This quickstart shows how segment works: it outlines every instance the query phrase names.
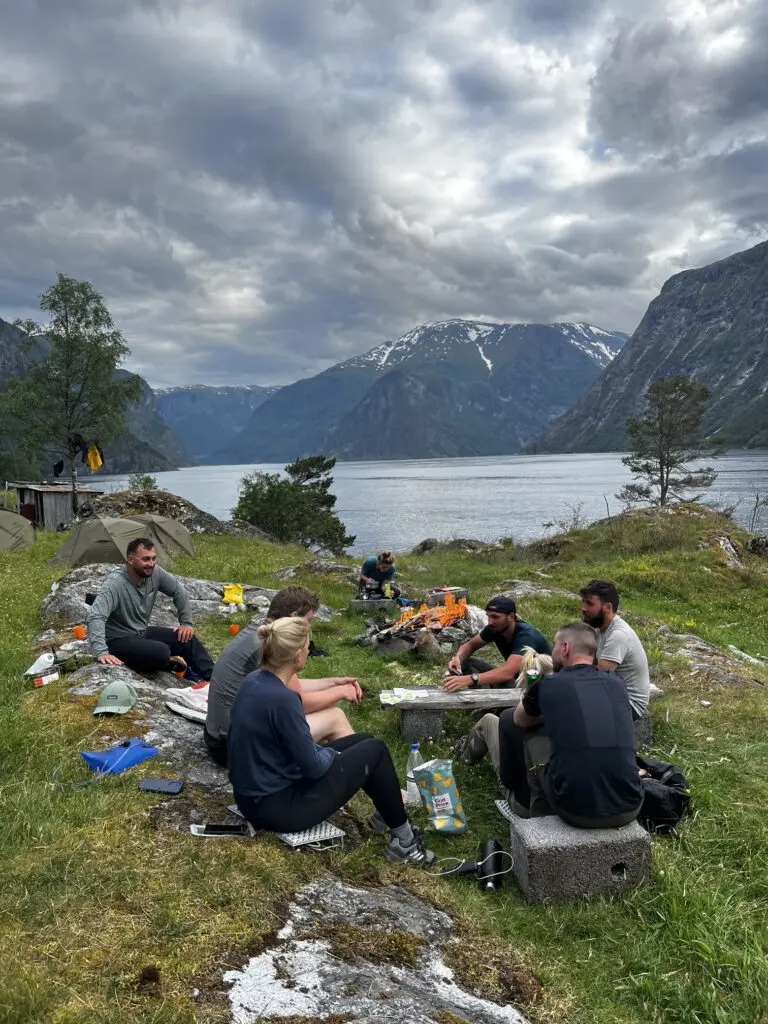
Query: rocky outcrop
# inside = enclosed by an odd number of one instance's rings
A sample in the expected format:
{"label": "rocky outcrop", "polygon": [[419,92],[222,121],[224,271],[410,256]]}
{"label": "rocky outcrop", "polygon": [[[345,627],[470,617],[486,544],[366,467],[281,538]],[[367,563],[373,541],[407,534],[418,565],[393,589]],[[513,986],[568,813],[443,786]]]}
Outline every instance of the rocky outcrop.
{"label": "rocky outcrop", "polygon": [[666,653],[683,658],[688,662],[692,675],[701,677],[703,681],[713,686],[741,686],[752,683],[762,686],[762,682],[749,676],[745,662],[755,664],[759,661],[732,647],[736,657],[729,657],[718,648],[694,634],[675,634],[666,626],[661,626],[657,633],[661,645]]}
{"label": "rocky outcrop", "polygon": [[752,554],[762,558],[768,558],[768,536],[757,536],[749,539],[746,545],[746,549]]}
{"label": "rocky outcrop", "polygon": [[192,533],[221,534],[252,537],[263,540],[272,540],[268,535],[256,527],[240,521],[225,522],[208,513],[201,510],[188,500],[167,491],[143,491],[127,490],[97,497],[81,506],[78,519],[85,519],[91,516],[130,516],[142,513],[150,513],[170,517],[183,525]]}
{"label": "rocky outcrop", "polygon": [[332,578],[340,582],[348,582],[357,585],[361,569],[321,558],[316,558],[298,565],[287,566],[278,570],[273,574],[275,578],[284,581],[292,580],[304,575],[325,576]]}
{"label": "rocky outcrop", "polygon": [[[168,771],[182,777],[187,785],[196,785],[204,788],[210,795],[223,796],[231,795],[231,789],[226,770],[219,767],[209,758],[203,739],[203,726],[173,713],[166,707],[167,689],[187,685],[169,673],[158,673],[150,678],[141,676],[124,666],[111,666],[93,663],[68,676],[69,694],[78,699],[92,699],[108,684],[117,681],[128,681],[137,691],[137,705],[120,720],[135,725],[136,734],[161,751],[155,760]],[[93,745],[96,750],[100,745],[97,739]],[[159,770],[153,774],[164,775],[164,771]]]}
{"label": "rocky outcrop", "polygon": [[744,569],[743,556],[743,549],[740,543],[728,535],[719,535],[717,536],[711,536],[705,541],[701,541],[701,547],[713,547],[718,550],[719,557],[722,563],[731,568]]}
{"label": "rocky outcrop", "polygon": [[540,999],[542,984],[532,973],[519,969],[507,952],[500,958],[484,950],[482,961],[486,973],[498,983],[491,1002],[469,979],[462,981],[462,963],[475,961],[477,955],[454,939],[451,918],[400,887],[383,886],[371,891],[353,888],[329,876],[302,889],[288,906],[287,918],[272,947],[254,957],[240,969],[225,974],[234,1019],[357,1021],[363,1024],[384,1021],[492,1024],[526,1024],[525,1018],[509,1004],[525,1004]]}
{"label": "rocky outcrop", "polygon": [[560,596],[579,601],[578,595],[566,590],[550,587],[530,581],[515,579],[509,579],[499,584],[499,591],[503,596],[516,599],[524,597],[547,597]]}
{"label": "rocky outcrop", "polygon": [[450,551],[472,554],[483,553],[492,550],[502,550],[502,545],[494,543],[490,543],[470,538],[455,538],[450,540],[442,541],[435,538],[427,538],[412,548],[410,555],[421,555],[429,552]]}
{"label": "rocky outcrop", "polygon": [[[82,623],[87,619],[88,607],[85,600],[87,594],[97,594],[104,579],[116,566],[101,564],[89,564],[75,569],[53,584],[50,592],[41,604],[41,614],[47,626],[64,626]],[[189,597],[193,619],[197,620],[229,614],[228,606],[222,604],[223,589],[226,583],[179,576]],[[255,614],[266,611],[277,590],[243,584],[243,602],[248,612]],[[159,626],[175,626],[178,620],[173,602],[164,595],[158,595],[151,619],[151,624]],[[327,621],[337,612],[322,604],[315,615],[318,619]]]}

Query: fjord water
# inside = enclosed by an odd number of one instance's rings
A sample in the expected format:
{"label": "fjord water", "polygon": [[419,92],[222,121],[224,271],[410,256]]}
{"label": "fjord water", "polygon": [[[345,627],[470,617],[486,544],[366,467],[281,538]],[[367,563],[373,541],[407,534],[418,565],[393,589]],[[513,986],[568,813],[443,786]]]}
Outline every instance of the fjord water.
{"label": "fjord water", "polygon": [[[581,504],[583,519],[592,520],[606,516],[605,495],[614,514],[620,509],[614,493],[631,478],[617,453],[523,456],[336,463],[333,490],[338,498],[336,509],[350,534],[357,535],[352,553],[368,553],[387,547],[404,553],[426,537],[449,538],[458,536],[489,540],[508,535],[523,543],[546,534],[545,523],[571,519],[571,509]],[[237,500],[239,481],[252,471],[281,472],[280,465],[197,466],[156,474],[158,486],[183,497],[219,518],[228,519]],[[714,462],[719,476],[704,500],[737,504],[736,519],[747,525],[756,488],[768,495],[768,450],[732,452]],[[89,484],[112,492],[126,486],[127,476],[92,477]]]}

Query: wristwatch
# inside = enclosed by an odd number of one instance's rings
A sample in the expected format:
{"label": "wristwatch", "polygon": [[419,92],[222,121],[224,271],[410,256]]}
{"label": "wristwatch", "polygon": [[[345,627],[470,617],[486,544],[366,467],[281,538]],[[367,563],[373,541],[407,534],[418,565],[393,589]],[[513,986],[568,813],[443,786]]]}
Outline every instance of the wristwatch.
{"label": "wristwatch", "polygon": [[478,685],[479,681],[479,675],[476,671],[471,674],[471,680],[474,685]]}

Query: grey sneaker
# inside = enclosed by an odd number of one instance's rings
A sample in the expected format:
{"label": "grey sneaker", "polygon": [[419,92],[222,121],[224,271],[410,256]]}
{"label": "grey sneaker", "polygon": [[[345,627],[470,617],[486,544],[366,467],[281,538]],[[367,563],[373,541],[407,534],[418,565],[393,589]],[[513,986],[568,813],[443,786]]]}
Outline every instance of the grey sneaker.
{"label": "grey sneaker", "polygon": [[398,838],[393,836],[384,848],[384,855],[387,860],[393,863],[409,863],[422,867],[429,867],[436,861],[437,857],[434,851],[425,848],[420,830],[416,827],[412,826],[414,837],[410,845],[406,846]]}

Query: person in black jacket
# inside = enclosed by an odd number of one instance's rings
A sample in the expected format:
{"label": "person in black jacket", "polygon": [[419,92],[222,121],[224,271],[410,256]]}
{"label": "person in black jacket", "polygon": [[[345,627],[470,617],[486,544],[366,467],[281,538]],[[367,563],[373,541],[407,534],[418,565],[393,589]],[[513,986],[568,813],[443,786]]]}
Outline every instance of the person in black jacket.
{"label": "person in black jacket", "polygon": [[386,743],[370,734],[360,733],[338,739],[322,747],[313,742],[299,694],[287,686],[295,674],[303,670],[308,654],[310,625],[304,618],[281,618],[260,627],[257,634],[261,644],[261,669],[248,675],[239,688],[232,707],[228,738],[229,774],[238,807],[254,828],[280,832],[302,831],[316,825],[343,806],[361,788],[368,794],[391,835],[383,853],[389,861],[425,865],[436,860],[434,853],[424,848],[419,830],[408,821],[400,786]]}
{"label": "person in black jacket", "polygon": [[552,657],[555,674],[538,679],[525,694],[521,704],[502,713],[499,728],[501,781],[511,792],[510,805],[523,818],[556,814],[574,827],[617,827],[633,821],[642,806],[643,792],[635,757],[633,719],[625,683],[617,673],[600,670],[594,664],[597,647],[596,631],[582,621],[564,625],[556,634]]}

